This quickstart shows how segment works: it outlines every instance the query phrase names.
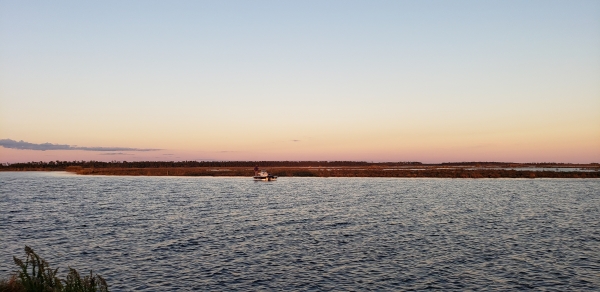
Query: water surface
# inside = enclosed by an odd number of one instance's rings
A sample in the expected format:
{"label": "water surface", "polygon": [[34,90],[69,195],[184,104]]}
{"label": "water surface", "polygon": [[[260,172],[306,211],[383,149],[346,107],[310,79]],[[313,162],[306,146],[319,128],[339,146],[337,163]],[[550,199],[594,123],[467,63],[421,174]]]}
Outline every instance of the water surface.
{"label": "water surface", "polygon": [[106,278],[112,291],[219,290],[223,291],[284,290],[312,291],[323,290],[347,291],[368,290],[505,290],[528,289],[555,291],[578,290],[600,290],[600,179],[529,179],[281,178],[275,182],[255,182],[248,178],[79,176],[62,173],[28,172],[2,172],[0,178],[0,276],[14,270],[13,254],[23,258],[23,247],[28,244],[54,267],[74,267],[81,271],[92,268]]}

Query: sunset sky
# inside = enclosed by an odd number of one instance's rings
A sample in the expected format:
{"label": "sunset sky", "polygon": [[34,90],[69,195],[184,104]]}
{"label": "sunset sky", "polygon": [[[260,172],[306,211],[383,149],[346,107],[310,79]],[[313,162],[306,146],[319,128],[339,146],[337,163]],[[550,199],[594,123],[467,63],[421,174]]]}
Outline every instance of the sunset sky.
{"label": "sunset sky", "polygon": [[0,163],[60,160],[334,160],[439,162],[462,161],[561,162],[585,163],[600,162],[600,1],[195,1],[0,1]]}

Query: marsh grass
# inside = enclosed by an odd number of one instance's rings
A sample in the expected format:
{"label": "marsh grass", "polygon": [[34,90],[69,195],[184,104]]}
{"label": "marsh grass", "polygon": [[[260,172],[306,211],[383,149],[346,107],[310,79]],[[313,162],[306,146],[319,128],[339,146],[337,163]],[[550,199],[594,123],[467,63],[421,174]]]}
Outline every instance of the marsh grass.
{"label": "marsh grass", "polygon": [[[466,169],[462,167],[438,167],[424,166],[405,168],[391,168],[379,166],[370,166],[367,167],[269,167],[265,169],[271,174],[281,177],[427,177],[450,178],[600,178],[600,171],[586,172],[536,171],[508,169]],[[221,168],[211,167],[135,168],[77,168],[73,167],[66,170],[77,174],[88,175],[121,175],[144,176],[243,176],[250,177],[254,175],[253,169],[244,167],[233,167]]]}
{"label": "marsh grass", "polygon": [[61,291],[68,292],[85,292],[108,291],[107,284],[105,280],[101,276],[97,275],[93,275],[91,269],[89,274],[82,278],[76,270],[72,268],[69,268],[69,273],[67,276],[66,281],[64,281],[64,289]]}
{"label": "marsh grass", "polygon": [[48,263],[34,252],[30,247],[25,246],[26,259],[24,261],[16,257],[13,257],[15,264],[20,267],[18,273],[13,275],[7,280],[0,281],[0,291],[13,292],[11,291],[62,292],[101,292],[108,291],[108,286],[105,280],[99,275],[93,275],[92,271],[87,275],[82,278],[78,272],[74,269],[70,267],[66,279],[59,279],[57,276],[58,268],[54,270],[50,268]]}

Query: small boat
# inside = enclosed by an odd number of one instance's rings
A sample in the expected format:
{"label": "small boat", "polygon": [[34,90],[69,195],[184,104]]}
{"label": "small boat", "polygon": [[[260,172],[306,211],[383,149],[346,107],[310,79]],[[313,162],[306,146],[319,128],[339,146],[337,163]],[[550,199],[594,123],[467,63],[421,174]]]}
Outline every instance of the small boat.
{"label": "small boat", "polygon": [[253,177],[255,181],[256,180],[271,181],[278,179],[277,178],[277,176],[272,175],[267,172],[263,170],[262,170],[259,172]]}

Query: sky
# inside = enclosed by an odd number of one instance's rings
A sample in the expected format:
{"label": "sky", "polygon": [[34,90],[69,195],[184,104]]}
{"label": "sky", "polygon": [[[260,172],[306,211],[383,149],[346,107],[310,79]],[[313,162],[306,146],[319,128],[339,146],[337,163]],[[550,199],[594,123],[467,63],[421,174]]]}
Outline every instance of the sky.
{"label": "sky", "polygon": [[0,163],[64,160],[131,161],[154,160],[321,160],[453,162],[474,161],[600,163],[600,1],[509,1],[144,1],[0,1]]}

